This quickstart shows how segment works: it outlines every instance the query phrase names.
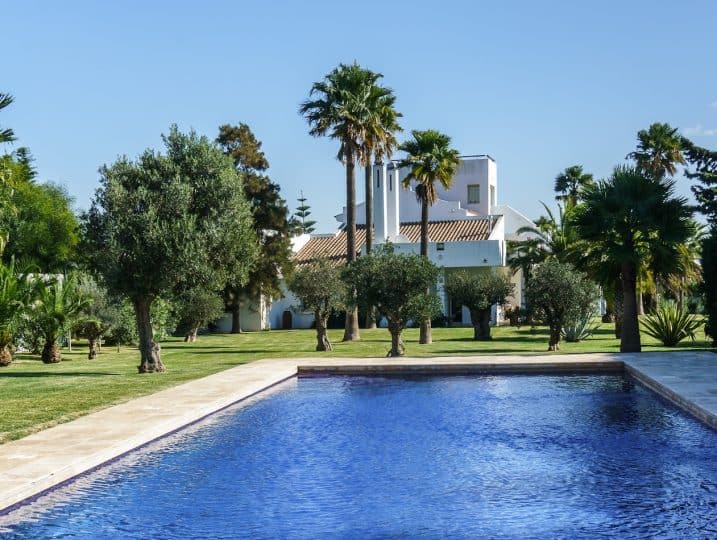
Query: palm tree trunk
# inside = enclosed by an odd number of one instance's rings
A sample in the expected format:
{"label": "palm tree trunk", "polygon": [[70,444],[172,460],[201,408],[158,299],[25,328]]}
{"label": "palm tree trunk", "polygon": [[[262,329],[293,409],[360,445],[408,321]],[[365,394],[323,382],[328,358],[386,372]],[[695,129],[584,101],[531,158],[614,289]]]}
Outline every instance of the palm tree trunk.
{"label": "palm tree trunk", "polygon": [[643,297],[643,293],[641,289],[637,291],[637,310],[638,316],[642,316],[645,315],[644,308]]}
{"label": "palm tree trunk", "polygon": [[641,347],[637,309],[636,296],[636,279],[637,269],[635,264],[631,262],[622,264],[623,305],[622,328],[620,350],[622,352],[641,352]]}
{"label": "palm tree trunk", "polygon": [[12,350],[9,344],[5,344],[0,346],[0,366],[7,366],[11,364],[13,359],[12,356]]}
{"label": "palm tree trunk", "polygon": [[161,360],[161,350],[159,344],[153,340],[153,332],[150,315],[151,300],[149,298],[141,297],[133,301],[136,319],[139,341],[139,349],[141,357],[141,361],[138,369],[139,373],[165,372],[165,368]]}
{"label": "palm tree trunk", "polygon": [[[371,254],[373,250],[373,227],[374,223],[373,202],[373,191],[372,168],[371,164],[367,164],[365,167],[365,235],[366,254]],[[375,308],[371,305],[367,311],[365,327],[368,329],[376,329],[376,321]]]}
{"label": "palm tree trunk", "polygon": [[[421,242],[420,249],[421,255],[427,258],[428,256],[428,226],[429,208],[427,200],[423,196],[421,203]],[[419,344],[432,344],[432,335],[431,320],[421,321],[420,327]],[[430,295],[430,288],[426,292]]]}
{"label": "palm tree trunk", "polygon": [[622,334],[622,330],[624,309],[624,296],[622,279],[618,278],[615,285],[614,317],[615,323],[615,338],[620,339]]}
{"label": "palm tree trunk", "polygon": [[48,364],[55,363],[59,363],[61,360],[61,353],[60,348],[55,338],[51,339],[47,339],[44,345],[41,356],[42,362]]}
{"label": "palm tree trunk", "polygon": [[369,164],[365,166],[365,228],[366,233],[365,237],[366,253],[371,254],[373,247],[373,224],[374,220],[373,207],[373,193],[372,170],[372,166]]}
{"label": "palm tree trunk", "polygon": [[[354,172],[355,166],[353,153],[349,151],[346,157],[346,177],[347,199],[347,265],[353,263],[356,259],[356,248],[355,183],[355,177]],[[343,341],[354,341],[360,339],[358,319],[358,308],[354,307],[346,311],[346,323]],[[355,288],[350,293],[354,299],[357,293]]]}

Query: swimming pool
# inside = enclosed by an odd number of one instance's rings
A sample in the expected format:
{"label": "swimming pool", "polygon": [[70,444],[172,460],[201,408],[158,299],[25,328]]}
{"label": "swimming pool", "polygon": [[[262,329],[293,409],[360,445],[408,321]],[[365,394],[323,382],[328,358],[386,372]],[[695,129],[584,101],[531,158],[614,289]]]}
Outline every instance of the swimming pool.
{"label": "swimming pool", "polygon": [[4,538],[152,538],[485,537],[509,538],[522,537],[717,537],[717,434],[621,375],[541,376],[509,376],[391,377],[335,377],[294,379],[247,406],[230,410],[141,450],[0,518],[0,534]]}

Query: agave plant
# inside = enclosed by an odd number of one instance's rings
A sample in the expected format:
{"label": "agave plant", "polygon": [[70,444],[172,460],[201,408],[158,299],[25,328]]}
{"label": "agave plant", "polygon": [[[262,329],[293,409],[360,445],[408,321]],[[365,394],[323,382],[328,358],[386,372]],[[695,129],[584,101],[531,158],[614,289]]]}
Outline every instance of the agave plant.
{"label": "agave plant", "polygon": [[561,333],[566,342],[578,342],[588,338],[599,328],[599,324],[593,321],[597,314],[596,310],[589,310],[578,314],[574,317],[568,320],[563,327]]}
{"label": "agave plant", "polygon": [[657,309],[642,319],[642,325],[645,333],[662,342],[664,346],[672,347],[677,345],[679,342],[688,337],[694,341],[696,336],[696,332],[704,322],[702,319],[691,314],[686,309],[679,307],[674,301],[666,301],[659,305]]}

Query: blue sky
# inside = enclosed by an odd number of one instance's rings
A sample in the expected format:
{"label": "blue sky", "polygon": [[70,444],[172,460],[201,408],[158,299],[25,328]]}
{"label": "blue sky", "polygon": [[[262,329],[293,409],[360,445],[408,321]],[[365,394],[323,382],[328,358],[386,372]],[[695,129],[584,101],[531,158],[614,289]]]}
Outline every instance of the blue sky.
{"label": "blue sky", "polygon": [[[655,121],[670,122],[703,146],[717,148],[716,3],[712,1],[530,2],[281,2],[191,1],[55,2],[5,1],[2,8],[3,48],[0,91],[13,93],[17,101],[0,114],[0,125],[14,128],[21,144],[33,151],[41,179],[64,183],[76,199],[77,208],[87,208],[98,183],[97,168],[123,154],[135,156],[147,147],[160,147],[160,136],[172,122],[215,138],[218,124],[247,122],[262,141],[271,165],[270,173],[293,208],[300,189],[308,197],[321,231],[331,231],[345,198],[343,170],[335,158],[337,143],[310,137],[297,109],[313,84],[338,63],[354,61],[385,75],[384,82],[395,90],[405,130],[434,128],[449,134],[462,154],[488,153],[498,161],[499,199],[534,218],[541,212],[539,200],[553,201],[552,180],[561,169],[577,163],[602,178],[634,148],[636,132]],[[689,193],[688,181],[680,179],[679,191]]]}

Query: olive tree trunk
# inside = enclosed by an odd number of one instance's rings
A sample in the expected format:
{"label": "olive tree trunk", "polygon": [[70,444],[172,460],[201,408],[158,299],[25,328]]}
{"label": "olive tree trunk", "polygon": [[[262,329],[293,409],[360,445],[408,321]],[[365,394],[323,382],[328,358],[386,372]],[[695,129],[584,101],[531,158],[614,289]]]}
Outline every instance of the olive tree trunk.
{"label": "olive tree trunk", "polygon": [[484,309],[470,311],[471,317],[471,322],[474,328],[474,340],[483,341],[492,340],[490,325],[491,313],[491,307]]}
{"label": "olive tree trunk", "polygon": [[641,352],[641,347],[637,307],[636,282],[637,269],[635,263],[631,262],[627,262],[622,265],[623,305],[620,352]]}
{"label": "olive tree trunk", "polygon": [[405,355],[405,349],[402,337],[403,326],[397,323],[389,322],[388,327],[389,331],[391,335],[391,348],[387,355],[389,357],[399,357]]}
{"label": "olive tree trunk", "polygon": [[550,326],[549,342],[548,351],[559,351],[559,346],[561,334],[561,329],[562,329],[560,324],[552,323]]}
{"label": "olive tree trunk", "polygon": [[134,300],[133,304],[135,312],[139,339],[139,348],[141,359],[138,369],[139,373],[165,372],[165,367],[161,360],[161,346],[153,340],[153,332],[150,315],[150,309],[152,300],[148,298],[142,297]]}
{"label": "olive tree trunk", "polygon": [[98,339],[95,337],[88,337],[89,346],[88,359],[91,360],[96,359],[98,352]]}
{"label": "olive tree trunk", "polygon": [[[347,262],[349,265],[356,260],[356,215],[355,176],[354,172],[355,166],[353,153],[349,150],[346,156],[346,178],[347,200]],[[345,332],[343,338],[343,342],[360,340],[358,311],[358,307],[354,307],[347,310],[346,315]],[[356,291],[353,286],[350,292],[353,299],[356,295]]]}
{"label": "olive tree trunk", "polygon": [[59,363],[61,360],[61,353],[59,345],[54,337],[53,339],[46,339],[41,355],[42,362],[48,364],[55,363]]}
{"label": "olive tree trunk", "polygon": [[12,356],[12,350],[9,344],[4,345],[0,346],[0,367],[7,366],[11,364],[13,359]]}
{"label": "olive tree trunk", "polygon": [[334,349],[328,337],[327,330],[328,318],[328,314],[317,311],[315,312],[316,332],[317,342],[316,351],[330,351]]}
{"label": "olive tree trunk", "polygon": [[[421,204],[421,244],[420,248],[422,256],[428,258],[428,244],[429,240],[428,235],[428,229],[429,207],[428,203],[425,197],[422,197]],[[432,344],[432,331],[430,319],[420,322],[419,344]],[[429,295],[431,290],[426,290]]]}
{"label": "olive tree trunk", "polygon": [[185,333],[184,340],[185,342],[189,342],[193,343],[197,341],[197,337],[199,326],[199,325],[195,326],[192,326],[186,334]]}
{"label": "olive tree trunk", "polygon": [[240,309],[241,305],[238,300],[234,300],[232,304],[231,304],[232,324],[230,333],[235,334],[242,333],[241,326]]}

